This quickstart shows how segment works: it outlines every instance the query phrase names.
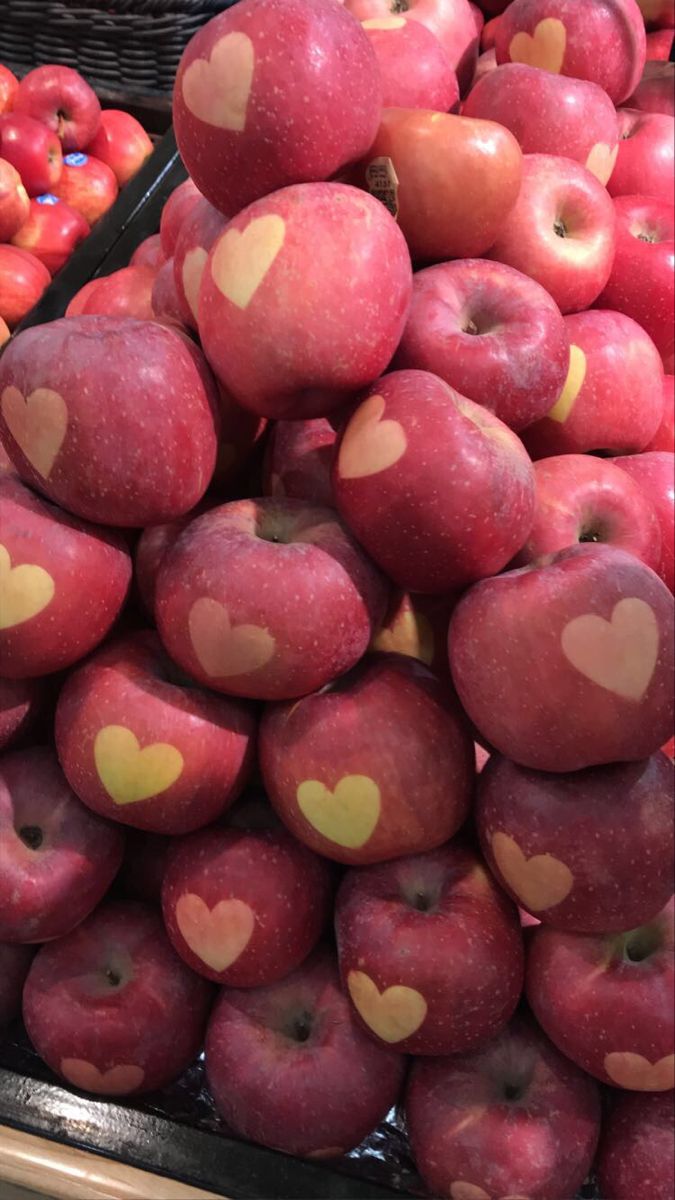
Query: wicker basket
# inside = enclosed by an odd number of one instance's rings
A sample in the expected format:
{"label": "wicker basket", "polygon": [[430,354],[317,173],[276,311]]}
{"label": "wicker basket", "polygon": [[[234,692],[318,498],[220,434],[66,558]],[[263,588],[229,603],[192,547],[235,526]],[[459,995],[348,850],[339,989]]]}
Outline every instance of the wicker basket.
{"label": "wicker basket", "polygon": [[186,43],[201,26],[215,14],[231,6],[235,0],[73,0],[0,0],[0,61],[23,73],[38,65],[56,63],[75,67],[98,89],[135,94],[170,94],[179,60]]}

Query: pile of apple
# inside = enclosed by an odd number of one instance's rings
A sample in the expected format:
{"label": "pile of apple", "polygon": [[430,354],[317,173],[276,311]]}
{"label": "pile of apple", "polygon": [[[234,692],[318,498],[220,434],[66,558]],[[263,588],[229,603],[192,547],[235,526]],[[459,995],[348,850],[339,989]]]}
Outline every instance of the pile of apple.
{"label": "pile of apple", "polygon": [[119,191],[133,176],[154,148],[141,124],[128,113],[114,109],[102,110],[95,92],[76,70],[50,64],[32,70],[20,82],[8,68],[0,63],[0,346],[32,307],[90,229],[113,204]]}
{"label": "pile of apple", "polygon": [[[244,0],[203,27],[186,49],[176,80],[173,123],[190,179],[168,199],[160,228],[122,272],[86,285],[63,319],[16,335],[0,359],[0,432],[7,455],[0,486],[0,744],[0,838],[0,1021],[19,1007],[35,1049],[63,1080],[90,1093],[133,1097],[177,1078],[205,1044],[207,1082],[227,1126],[239,1136],[309,1159],[348,1153],[400,1102],[418,1170],[434,1195],[455,1200],[570,1200],[594,1168],[605,1200],[673,1195],[673,763],[663,748],[673,736],[673,119],[646,68],[646,28],[636,0],[490,0],[492,61],[476,63],[482,14],[462,0]],[[671,0],[643,0],[644,17],[674,21]]]}

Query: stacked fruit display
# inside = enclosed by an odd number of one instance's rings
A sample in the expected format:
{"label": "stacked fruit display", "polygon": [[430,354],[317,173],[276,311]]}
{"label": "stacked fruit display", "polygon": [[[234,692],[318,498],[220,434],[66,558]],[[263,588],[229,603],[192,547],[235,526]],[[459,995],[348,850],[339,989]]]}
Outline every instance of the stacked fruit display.
{"label": "stacked fruit display", "polygon": [[0,739],[9,750],[0,762],[0,1017],[19,1005],[35,1049],[64,1081],[92,1093],[135,1096],[178,1076],[205,1043],[208,1086],[235,1134],[302,1157],[331,1158],[353,1149],[396,1102],[402,1105],[416,1165],[433,1194],[456,1200],[571,1200],[595,1164],[604,1200],[670,1197],[673,1187],[673,764],[662,748],[673,735],[673,116],[621,107],[640,88],[646,54],[645,22],[635,0],[520,0],[489,5],[496,57],[473,84],[481,15],[464,0],[245,0],[207,24],[187,47],[176,80],[173,123],[190,179],[167,202],[159,234],[140,246],[131,265],[76,295],[66,318],[17,335],[0,360],[0,433],[9,458],[0,481]]}

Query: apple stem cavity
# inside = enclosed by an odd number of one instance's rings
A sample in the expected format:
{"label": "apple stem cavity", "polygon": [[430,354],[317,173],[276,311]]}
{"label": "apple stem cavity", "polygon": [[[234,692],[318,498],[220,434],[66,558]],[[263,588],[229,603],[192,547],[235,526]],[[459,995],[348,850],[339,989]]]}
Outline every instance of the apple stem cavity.
{"label": "apple stem cavity", "polygon": [[568,235],[567,227],[561,218],[557,218],[553,224],[554,231],[557,236],[561,238],[566,238]]}
{"label": "apple stem cavity", "polygon": [[108,967],[105,971],[105,978],[112,988],[118,988],[122,981],[121,975],[114,968]]}
{"label": "apple stem cavity", "polygon": [[473,319],[468,319],[468,320],[463,327],[463,332],[470,335],[474,336],[479,334],[479,329],[476,323]]}
{"label": "apple stem cavity", "polygon": [[312,1017],[310,1013],[304,1012],[293,1021],[289,1035],[293,1040],[299,1043],[304,1043],[308,1041],[311,1035],[312,1029]]}
{"label": "apple stem cavity", "polygon": [[29,848],[33,850],[38,850],[42,845],[44,838],[43,830],[37,826],[23,826],[19,831],[19,836],[23,843]]}
{"label": "apple stem cavity", "polygon": [[660,948],[661,942],[659,932],[656,928],[647,926],[639,928],[625,935],[624,946],[624,961],[633,964],[639,964],[647,959]]}

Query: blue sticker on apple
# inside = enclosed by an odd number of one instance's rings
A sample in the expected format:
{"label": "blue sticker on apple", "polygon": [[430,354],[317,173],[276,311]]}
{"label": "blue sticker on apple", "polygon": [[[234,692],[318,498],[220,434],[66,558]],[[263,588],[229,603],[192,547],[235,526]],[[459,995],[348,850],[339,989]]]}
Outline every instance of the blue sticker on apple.
{"label": "blue sticker on apple", "polygon": [[88,155],[79,152],[69,154],[64,157],[64,161],[67,165],[77,167],[85,165],[88,161]]}
{"label": "blue sticker on apple", "polygon": [[37,204],[52,206],[57,205],[60,201],[58,197],[50,193],[46,193],[36,198]]}

